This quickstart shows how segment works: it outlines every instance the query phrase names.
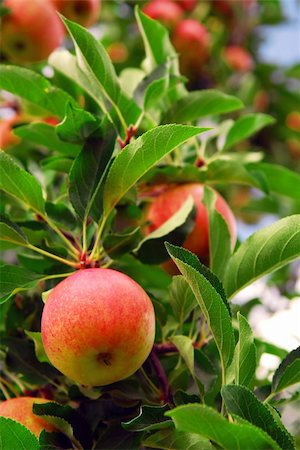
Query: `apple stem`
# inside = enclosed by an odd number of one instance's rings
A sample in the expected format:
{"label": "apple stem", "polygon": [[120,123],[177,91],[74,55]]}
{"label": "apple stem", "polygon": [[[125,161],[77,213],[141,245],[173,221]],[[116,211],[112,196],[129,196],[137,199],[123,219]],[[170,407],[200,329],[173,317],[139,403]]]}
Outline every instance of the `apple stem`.
{"label": "apple stem", "polygon": [[151,362],[161,386],[161,399],[162,399],[164,403],[168,403],[172,406],[174,406],[173,396],[172,393],[168,380],[167,376],[163,367],[156,352],[156,349],[153,347],[151,352],[149,356]]}

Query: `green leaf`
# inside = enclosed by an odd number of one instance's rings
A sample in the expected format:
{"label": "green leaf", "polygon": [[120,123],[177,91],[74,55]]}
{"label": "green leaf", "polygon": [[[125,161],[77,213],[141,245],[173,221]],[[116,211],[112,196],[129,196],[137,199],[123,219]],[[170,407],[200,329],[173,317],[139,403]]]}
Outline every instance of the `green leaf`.
{"label": "green leaf", "polygon": [[170,409],[168,405],[160,406],[145,406],[147,405],[141,407],[138,415],[131,420],[127,422],[121,422],[124,429],[137,432],[140,431],[151,430],[159,428],[165,428],[170,426],[171,420],[165,417],[164,413]]}
{"label": "green leaf", "polygon": [[265,432],[249,423],[241,424],[228,422],[222,415],[215,410],[207,406],[193,404],[180,406],[166,413],[167,416],[172,418],[175,424],[176,429],[180,431],[199,434],[203,437],[213,441],[225,449],[236,450],[246,449],[257,450],[265,450],[269,449],[280,450],[280,448],[274,440]]}
{"label": "green leaf", "polygon": [[80,442],[84,448],[92,448],[92,439],[90,426],[84,417],[79,412],[67,405],[64,406],[54,402],[48,402],[50,403],[36,404],[33,405],[33,413],[44,418],[50,423],[51,423],[70,438],[75,443]]}
{"label": "green leaf", "polygon": [[256,347],[254,343],[253,335],[252,330],[248,323],[247,319],[238,312],[237,314],[239,334],[239,339],[236,346],[235,351],[234,357],[235,369],[235,383],[237,384],[246,386],[251,388],[253,383],[254,378],[256,369]]}
{"label": "green leaf", "polygon": [[38,73],[20,66],[6,65],[1,65],[0,70],[0,88],[29,101],[34,104],[60,118],[63,118],[65,114],[65,107],[68,102],[72,103],[75,107],[77,103],[72,97],[62,90],[51,85],[50,81],[38,74]]}
{"label": "green leaf", "polygon": [[58,49],[52,52],[48,60],[49,64],[58,72],[72,82],[77,84],[81,89],[91,97],[96,104],[104,111],[106,111],[105,104],[102,94],[99,91],[98,85],[96,81],[88,77],[86,73],[79,67],[76,57],[68,51],[64,49]]}
{"label": "green leaf", "polygon": [[139,29],[143,39],[146,52],[146,56],[149,64],[149,72],[158,66],[165,63],[169,59],[171,58],[175,67],[177,67],[178,73],[179,74],[177,55],[170,41],[167,29],[161,25],[158,21],[153,20],[142,12],[138,7],[136,7],[135,14]]}
{"label": "green leaf", "polygon": [[57,172],[68,173],[69,173],[70,170],[73,163],[73,161],[71,158],[63,156],[51,156],[44,158],[41,162],[41,166],[46,170],[52,170]]}
{"label": "green leaf", "polygon": [[41,186],[33,176],[19,167],[15,161],[3,151],[0,151],[0,189],[21,201],[26,206],[32,208],[35,212],[44,214],[45,209]]}
{"label": "green leaf", "polygon": [[256,178],[253,173],[251,173],[247,170],[245,165],[243,161],[237,161],[233,159],[232,154],[225,154],[217,157],[210,162],[199,171],[199,181],[210,183],[223,183],[227,185],[228,182],[233,183],[252,186],[262,190],[261,181]]}
{"label": "green leaf", "polygon": [[194,350],[193,343],[192,339],[186,336],[182,335],[175,335],[170,339],[171,341],[177,348],[181,357],[182,357],[185,362],[188,369],[194,378],[195,378],[194,364]]}
{"label": "green leaf", "polygon": [[33,341],[35,349],[35,354],[39,362],[45,362],[50,364],[50,362],[46,354],[43,343],[42,339],[41,332],[36,332],[25,330],[26,335]]}
{"label": "green leaf", "polygon": [[172,277],[172,282],[169,289],[169,301],[173,311],[180,325],[182,325],[197,304],[195,297],[190,287],[184,277],[179,275]]}
{"label": "green leaf", "polygon": [[81,219],[85,219],[90,213],[97,222],[102,212],[102,199],[98,189],[102,189],[101,185],[114,149],[116,136],[113,129],[109,130],[103,128],[101,135],[89,138],[81,151],[73,163],[69,176],[69,196],[73,207]]}
{"label": "green leaf", "polygon": [[268,273],[272,272],[296,259],[300,256],[300,215],[293,215],[280,220],[269,226],[261,229],[253,234],[241,244],[237,251],[232,255],[227,265],[226,276],[224,280],[225,289],[229,297],[233,297],[236,293],[260,277]]}
{"label": "green leaf", "polygon": [[39,275],[31,272],[21,267],[13,265],[8,265],[2,264],[0,267],[0,303],[2,303],[9,299],[10,297],[18,292],[32,288],[36,286],[39,280],[44,278]]}
{"label": "green leaf", "polygon": [[272,392],[279,392],[287,387],[300,382],[300,346],[298,348],[290,352],[283,360],[275,372],[273,377],[272,384]]}
{"label": "green leaf", "polygon": [[168,60],[167,63],[162,64],[157,67],[140,81],[133,93],[134,98],[138,105],[146,110],[150,107],[155,105],[160,99],[164,92],[167,88],[169,83],[169,69],[170,63]]}
{"label": "green leaf", "polygon": [[147,132],[125,147],[117,156],[112,164],[105,183],[103,203],[106,217],[128,190],[152,167],[171,151],[176,147],[192,137],[206,130],[205,129],[196,127],[177,125],[166,125],[159,126]]}
{"label": "green leaf", "polygon": [[143,446],[148,448],[154,448],[164,450],[209,450],[213,449],[212,445],[208,439],[202,438],[198,434],[181,432],[173,429],[164,429],[166,430],[161,430],[151,435],[143,440]]}
{"label": "green leaf", "polygon": [[257,398],[249,389],[244,386],[231,385],[227,385],[222,387],[221,393],[226,405],[227,411],[231,414],[237,415],[263,430],[271,436],[278,444],[281,449],[293,450],[295,447],[291,436],[284,427],[277,424],[268,408],[261,402]]}
{"label": "green leaf", "polygon": [[0,240],[5,241],[6,241],[19,245],[27,245],[28,241],[26,236],[21,229],[21,228],[9,220],[7,217],[0,214]]}
{"label": "green leaf", "polygon": [[241,100],[236,97],[226,94],[216,90],[208,90],[189,92],[185,97],[180,99],[174,104],[170,108],[165,114],[163,118],[163,123],[181,123],[188,122],[211,115],[220,114],[231,112],[242,108],[243,104]]}
{"label": "green leaf", "polygon": [[206,268],[200,263],[197,257],[187,250],[166,243],[167,250],[175,263],[190,286],[199,304],[203,314],[210,328],[216,343],[222,363],[223,370],[228,367],[232,359],[234,350],[234,337],[230,314],[228,309],[226,300],[221,294],[221,285],[216,283],[216,277]]}
{"label": "green leaf", "polygon": [[241,117],[233,124],[228,133],[222,150],[226,150],[239,142],[248,138],[263,128],[274,123],[275,119],[268,115],[260,113],[250,114]]}
{"label": "green leaf", "polygon": [[203,201],[207,209],[209,217],[209,250],[210,254],[209,258],[211,271],[221,279],[223,279],[227,263],[231,253],[231,238],[228,226],[221,214],[216,210],[215,205],[217,197],[216,196],[216,192],[205,186]]}
{"label": "green leaf", "polygon": [[43,146],[49,150],[58,152],[63,154],[67,156],[76,156],[81,149],[81,145],[71,144],[73,143],[67,143],[61,140],[56,134],[55,127],[46,123],[40,122],[37,122],[26,125],[17,127],[14,131],[14,134],[35,144],[39,146]]}
{"label": "green leaf", "polygon": [[4,417],[0,417],[0,427],[1,431],[0,442],[0,450],[11,450],[15,449],[22,450],[38,450],[40,449],[37,437],[28,430],[24,425],[9,418]]}
{"label": "green leaf", "polygon": [[284,167],[275,164],[261,163],[255,163],[253,164],[247,164],[246,166],[247,170],[251,173],[253,171],[261,173],[265,179],[267,184],[270,191],[280,195],[283,195],[300,201],[300,189],[295,189],[295,186],[300,186],[300,175]]}
{"label": "green leaf", "polygon": [[75,23],[65,18],[61,18],[66,26],[75,45],[78,64],[80,68],[85,74],[88,80],[92,80],[93,85],[97,86],[97,92],[94,92],[94,95],[101,95],[105,100],[109,102],[115,111],[116,116],[128,126],[135,123],[140,114],[140,110],[134,101],[128,97],[121,89],[114,67],[103,45],[92,36],[86,29]]}
{"label": "green leaf", "polygon": [[158,264],[169,258],[164,243],[166,240],[175,245],[182,245],[184,241],[195,225],[195,211],[193,198],[189,197],[175,214],[168,219],[164,224],[144,238],[139,244],[134,252],[142,262],[153,264]]}
{"label": "green leaf", "polygon": [[99,126],[99,122],[94,115],[80,108],[75,107],[71,104],[67,104],[66,110],[66,114],[62,122],[56,126],[56,132],[59,138],[65,141],[72,143],[78,143],[82,142],[92,134]]}

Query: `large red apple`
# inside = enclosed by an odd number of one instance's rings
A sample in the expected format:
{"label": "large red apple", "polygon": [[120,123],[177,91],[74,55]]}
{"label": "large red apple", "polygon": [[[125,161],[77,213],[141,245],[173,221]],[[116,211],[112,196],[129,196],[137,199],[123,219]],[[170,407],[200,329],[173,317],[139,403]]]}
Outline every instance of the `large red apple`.
{"label": "large red apple", "polygon": [[179,54],[180,62],[180,67],[183,74],[189,77],[195,77],[209,57],[210,41],[210,36],[205,26],[201,24],[196,20],[192,19],[185,19],[178,23],[172,35],[172,41],[175,48]]}
{"label": "large red apple", "polygon": [[17,397],[19,398],[14,398],[4,401],[0,404],[0,417],[5,417],[10,418],[22,424],[27,427],[30,431],[38,437],[43,429],[47,431],[51,432],[55,431],[55,427],[47,422],[42,418],[38,416],[33,413],[33,404],[36,403],[40,404],[49,402],[50,401],[43,398],[25,397]]}
{"label": "large red apple", "polygon": [[143,12],[148,16],[155,20],[157,20],[167,27],[172,29],[176,25],[181,18],[183,14],[182,10],[178,4],[172,1],[168,0],[153,0],[146,4],[143,9]]}
{"label": "large red apple", "polygon": [[22,63],[28,63],[40,61],[46,59],[52,51],[60,45],[64,36],[64,31],[63,26],[51,3],[45,0],[5,0],[3,5],[11,11],[3,17],[3,21],[1,29],[1,37],[0,41],[3,53],[13,62]]}
{"label": "large red apple", "polygon": [[126,275],[115,270],[94,268],[76,272],[60,283],[51,291],[43,311],[42,320],[42,337],[45,350],[51,363],[64,374],[74,380],[84,385],[93,386],[102,386],[121,380],[131,375],[141,366],[148,356],[153,345],[155,330],[155,318],[152,304],[147,294],[136,282]]}
{"label": "large red apple", "polygon": [[67,18],[73,21],[78,23],[83,26],[88,27],[94,24],[97,20],[99,16],[100,8],[101,4],[101,0],[51,0],[55,8],[63,15]]}
{"label": "large red apple", "polygon": [[[166,190],[156,197],[146,210],[144,219],[148,224],[144,231],[146,235],[154,231],[162,225],[173,215],[177,212],[190,195],[192,196],[196,207],[196,216],[194,229],[187,237],[182,246],[187,249],[196,254],[203,263],[208,263],[209,257],[209,229],[208,212],[202,201],[204,189],[203,184],[192,183],[175,186]],[[217,211],[220,213],[228,225],[231,237],[231,244],[233,249],[236,241],[236,226],[233,214],[227,203],[220,194],[216,192],[217,197],[215,206]],[[162,266],[171,274],[177,273],[174,263],[169,261]]]}

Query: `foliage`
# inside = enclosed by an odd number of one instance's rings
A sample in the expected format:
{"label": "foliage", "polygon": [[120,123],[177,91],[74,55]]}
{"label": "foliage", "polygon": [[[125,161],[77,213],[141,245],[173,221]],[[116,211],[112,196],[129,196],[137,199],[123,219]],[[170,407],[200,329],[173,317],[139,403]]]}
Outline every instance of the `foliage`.
{"label": "foliage", "polygon": [[[144,61],[137,64],[130,55],[126,67],[111,64],[109,37],[100,41],[79,24],[63,18],[70,40],[69,50],[55,50],[48,59],[54,76],[46,79],[40,65],[28,68],[7,64],[0,65],[0,88],[17,97],[19,106],[31,117],[13,131],[21,139],[16,145],[0,152],[0,223],[3,258],[1,265],[1,353],[3,357],[2,398],[24,395],[41,396],[57,402],[33,406],[34,413],[55,425],[58,431],[54,433],[43,431],[38,439],[20,424],[10,419],[0,418],[3,431],[0,442],[1,449],[21,448],[32,449],[86,448],[237,449],[294,449],[296,444],[278,414],[285,404],[297,400],[297,394],[287,388],[299,384],[300,360],[299,347],[290,353],[255,338],[248,321],[249,309],[238,311],[230,301],[241,289],[297,260],[300,255],[300,230],[299,199],[300,174],[281,166],[259,140],[263,133],[278,134],[273,111],[268,114],[249,108],[246,95],[234,95],[227,77],[220,75],[219,85],[204,90],[187,81],[180,73],[178,58],[165,28],[134,7],[139,34],[130,44],[141,57],[141,36],[145,47]],[[146,290],[154,304],[157,330],[153,350],[141,369],[129,378],[105,387],[87,387],[76,384],[52,367],[44,351],[40,331],[40,320],[46,295],[58,282],[77,270],[95,267],[110,267],[128,274]],[[209,264],[182,247],[195,223],[195,205],[191,196],[164,225],[145,237],[145,209],[161,186],[189,183],[205,183],[203,200],[209,215]],[[213,188],[220,190],[232,205],[237,216],[244,218],[246,213],[276,212],[278,218],[272,224],[256,231],[232,250],[230,229],[216,207],[216,194]],[[282,360],[272,379],[259,380],[255,374],[263,351],[280,356]],[[178,270],[173,278],[161,266],[171,257]],[[237,203],[244,191],[247,197],[246,205]],[[113,5],[105,5],[106,15],[112,14]],[[199,7],[194,14],[210,16]],[[44,120],[55,117],[55,125]],[[262,14],[271,14],[264,5]],[[132,1],[127,6],[132,13]]]}

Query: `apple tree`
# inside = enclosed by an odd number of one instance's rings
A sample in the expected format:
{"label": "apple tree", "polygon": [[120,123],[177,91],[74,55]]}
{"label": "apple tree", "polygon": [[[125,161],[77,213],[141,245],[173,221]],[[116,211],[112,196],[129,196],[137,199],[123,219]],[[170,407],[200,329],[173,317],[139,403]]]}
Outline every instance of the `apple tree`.
{"label": "apple tree", "polygon": [[[247,110],[241,98],[220,89],[188,89],[167,29],[135,7],[135,19],[144,47],[144,60],[140,67],[129,67],[118,75],[103,44],[81,25],[62,17],[73,47],[52,51],[48,61],[51,78],[41,70],[13,64],[2,64],[0,68],[0,88],[16,97],[26,112],[14,130],[14,146],[0,152],[1,227],[1,351],[2,361],[0,418],[1,428],[1,448],[50,449],[132,449],[147,448],[170,449],[295,449],[295,440],[280,417],[286,403],[298,401],[299,389],[289,390],[300,381],[300,350],[287,351],[256,337],[247,319],[252,305],[237,306],[231,300],[244,288],[266,275],[275,276],[300,257],[299,173],[264,158],[262,147],[242,148],[263,130],[271,135],[276,125],[273,115]],[[262,208],[277,206],[277,221],[258,229],[243,241],[235,236],[238,209],[229,193],[237,187],[258,193]],[[257,370],[262,353],[277,355],[282,360],[271,378],[258,379]]]}

